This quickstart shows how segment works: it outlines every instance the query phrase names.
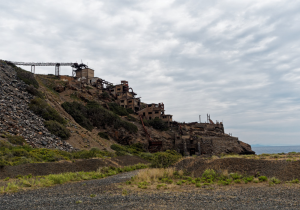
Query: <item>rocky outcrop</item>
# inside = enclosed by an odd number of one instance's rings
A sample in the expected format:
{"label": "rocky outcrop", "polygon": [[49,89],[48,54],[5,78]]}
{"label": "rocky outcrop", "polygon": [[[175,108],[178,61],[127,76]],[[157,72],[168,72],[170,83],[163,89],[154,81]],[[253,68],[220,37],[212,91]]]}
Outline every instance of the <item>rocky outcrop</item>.
{"label": "rocky outcrop", "polygon": [[33,97],[33,96],[26,91],[27,85],[22,81],[17,79],[17,74],[13,67],[9,66],[4,62],[0,60],[0,133],[7,133],[11,135],[16,135],[23,136],[28,144],[34,147],[41,148],[50,148],[63,150],[68,151],[74,150],[72,146],[58,137],[50,133],[44,126],[44,119],[36,115],[28,109],[28,104]]}

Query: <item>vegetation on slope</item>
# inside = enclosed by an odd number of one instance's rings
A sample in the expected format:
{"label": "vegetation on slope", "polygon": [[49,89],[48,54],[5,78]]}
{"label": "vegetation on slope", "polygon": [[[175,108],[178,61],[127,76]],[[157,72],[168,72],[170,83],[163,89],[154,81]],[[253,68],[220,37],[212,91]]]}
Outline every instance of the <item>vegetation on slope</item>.
{"label": "vegetation on slope", "polygon": [[62,106],[65,110],[67,112],[72,116],[77,123],[89,130],[91,130],[95,127],[101,127],[105,128],[107,126],[112,126],[116,129],[117,129],[121,127],[125,128],[125,129],[130,132],[135,133],[139,130],[138,129],[135,125],[129,122],[123,120],[116,114],[106,109],[96,102],[94,101],[89,101],[86,106],[80,103],[76,102],[66,102],[62,104]]}
{"label": "vegetation on slope", "polygon": [[13,67],[17,74],[17,78],[23,81],[27,84],[29,85],[33,85],[35,88],[39,88],[39,84],[38,83],[34,77],[34,73],[33,75],[32,73],[22,69],[18,67],[12,63],[8,62],[6,62],[9,66]]}
{"label": "vegetation on slope", "polygon": [[151,167],[158,168],[166,168],[174,164],[181,158],[182,158],[182,155],[173,150],[168,150],[164,152],[151,153],[147,153],[141,144],[137,143],[139,144],[134,144],[126,146],[114,144],[110,148],[116,151],[116,155],[120,156],[125,155],[135,155],[147,160],[151,163]]}
{"label": "vegetation on slope", "polygon": [[112,152],[102,151],[97,148],[93,148],[88,151],[86,150],[70,152],[41,148],[33,148],[28,145],[20,146],[13,146],[8,143],[4,141],[0,141],[0,166],[11,165],[18,165],[28,163],[49,162],[53,162],[61,160],[85,159],[96,158],[94,157],[102,158],[105,156],[111,157],[116,156]]}

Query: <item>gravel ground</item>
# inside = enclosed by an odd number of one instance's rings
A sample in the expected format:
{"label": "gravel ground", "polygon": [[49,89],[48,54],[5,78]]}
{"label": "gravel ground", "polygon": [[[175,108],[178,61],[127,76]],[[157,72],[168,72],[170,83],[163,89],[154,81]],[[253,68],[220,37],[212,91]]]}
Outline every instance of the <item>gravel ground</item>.
{"label": "gravel ground", "polygon": [[[28,191],[12,194],[0,195],[0,209],[72,209],[172,209],[300,209],[299,194],[300,196],[300,187],[297,185],[292,186],[284,185],[279,185],[272,187],[265,186],[229,187],[224,187],[213,190],[199,188],[186,192],[169,192],[165,191],[149,192],[150,191],[138,192],[129,191],[127,196],[122,195],[122,188],[117,184],[125,181],[129,179],[137,173],[136,171],[116,175],[103,179],[87,181],[55,186],[54,187]],[[90,194],[95,194],[95,197],[91,197]]]}

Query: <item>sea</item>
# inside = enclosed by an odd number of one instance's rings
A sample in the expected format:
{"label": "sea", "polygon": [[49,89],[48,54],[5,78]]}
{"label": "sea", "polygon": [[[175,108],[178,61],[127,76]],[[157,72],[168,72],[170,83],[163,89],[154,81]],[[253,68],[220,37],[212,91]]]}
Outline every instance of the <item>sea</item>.
{"label": "sea", "polygon": [[265,153],[268,154],[286,153],[293,152],[300,152],[300,146],[265,146],[261,147],[252,147],[252,149],[257,155]]}

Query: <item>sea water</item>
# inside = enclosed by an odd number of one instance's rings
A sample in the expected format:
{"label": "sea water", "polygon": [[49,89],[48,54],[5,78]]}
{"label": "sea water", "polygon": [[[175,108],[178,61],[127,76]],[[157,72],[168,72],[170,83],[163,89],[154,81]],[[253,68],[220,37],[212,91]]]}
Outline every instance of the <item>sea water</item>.
{"label": "sea water", "polygon": [[263,153],[272,154],[282,153],[296,152],[300,152],[300,146],[266,146],[262,147],[252,147],[252,150],[258,155]]}

